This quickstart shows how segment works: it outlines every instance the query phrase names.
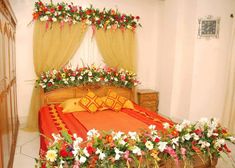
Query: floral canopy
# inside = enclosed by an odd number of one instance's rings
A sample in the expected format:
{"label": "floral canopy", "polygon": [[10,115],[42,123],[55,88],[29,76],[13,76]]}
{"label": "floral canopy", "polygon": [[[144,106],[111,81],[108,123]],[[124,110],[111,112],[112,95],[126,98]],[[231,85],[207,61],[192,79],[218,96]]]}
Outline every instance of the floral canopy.
{"label": "floral canopy", "polygon": [[33,20],[40,20],[40,21],[49,23],[58,22],[62,25],[60,26],[63,27],[64,23],[75,24],[79,22],[81,22],[85,25],[91,25],[95,28],[100,29],[100,28],[109,29],[114,29],[114,30],[118,28],[122,30],[129,29],[134,31],[137,27],[142,25],[139,22],[140,17],[138,16],[129,15],[122,13],[121,14],[118,10],[108,9],[104,8],[103,10],[97,9],[92,6],[92,5],[88,8],[84,9],[80,6],[77,6],[72,3],[71,4],[63,3],[65,2],[55,4],[51,3],[47,4],[40,1],[36,2],[35,1],[35,6],[33,14]]}

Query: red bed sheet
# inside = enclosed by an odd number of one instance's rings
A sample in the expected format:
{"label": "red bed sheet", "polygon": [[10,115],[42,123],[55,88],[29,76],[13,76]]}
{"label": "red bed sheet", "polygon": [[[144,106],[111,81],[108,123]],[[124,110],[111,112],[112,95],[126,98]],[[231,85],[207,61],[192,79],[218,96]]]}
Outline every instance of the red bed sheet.
{"label": "red bed sheet", "polygon": [[58,134],[62,130],[66,130],[71,135],[75,133],[84,139],[86,139],[86,135],[87,131],[94,128],[98,130],[104,130],[108,131],[110,130],[127,132],[130,131],[137,131],[140,129],[147,128],[150,124],[156,125],[156,130],[162,130],[163,128],[162,123],[167,122],[172,126],[173,122],[159,115],[155,112],[149,111],[135,104],[135,110],[127,109],[123,109],[119,112],[115,112],[110,110],[103,111],[99,111],[95,113],[84,112],[64,113],[62,111],[62,107],[58,104],[51,104],[41,108],[39,114],[39,126],[40,132],[43,136],[40,137],[40,147],[42,151],[45,151],[49,142],[45,137],[52,138],[52,133]]}

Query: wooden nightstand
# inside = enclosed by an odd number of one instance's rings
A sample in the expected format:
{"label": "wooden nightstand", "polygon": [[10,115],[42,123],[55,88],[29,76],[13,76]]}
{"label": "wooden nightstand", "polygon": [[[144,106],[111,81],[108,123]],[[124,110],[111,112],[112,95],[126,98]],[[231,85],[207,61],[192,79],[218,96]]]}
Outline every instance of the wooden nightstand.
{"label": "wooden nightstand", "polygon": [[155,90],[145,89],[139,89],[141,90],[137,90],[138,100],[138,104],[143,107],[151,111],[153,111],[158,112],[159,96],[159,92],[153,91]]}

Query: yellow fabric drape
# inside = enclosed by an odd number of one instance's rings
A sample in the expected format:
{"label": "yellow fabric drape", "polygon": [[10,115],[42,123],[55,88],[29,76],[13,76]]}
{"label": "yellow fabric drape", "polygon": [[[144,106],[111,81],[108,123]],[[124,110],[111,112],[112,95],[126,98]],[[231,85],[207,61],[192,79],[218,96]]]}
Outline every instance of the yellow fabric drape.
{"label": "yellow fabric drape", "polygon": [[[72,58],[76,51],[79,47],[84,37],[85,31],[86,33],[86,28],[83,27],[82,23],[72,24],[74,25],[65,24],[61,29],[61,25],[59,23],[55,23],[51,24],[47,30],[46,27],[46,23],[37,21],[34,26],[33,46],[34,66],[35,72],[38,77],[43,71],[49,70],[53,68],[58,69],[62,67],[67,64],[70,59]],[[28,116],[26,130],[33,131],[38,130],[38,111],[40,107],[40,88],[34,88],[32,96],[29,114]]]}
{"label": "yellow fabric drape", "polygon": [[235,22],[233,25],[232,41],[231,44],[231,49],[229,53],[230,61],[229,59],[230,66],[228,82],[228,85],[226,98],[224,111],[222,120],[223,124],[223,125],[227,127],[231,133],[235,134]]}
{"label": "yellow fabric drape", "polygon": [[95,36],[97,44],[98,47],[104,59],[104,62],[108,65],[112,67],[118,67],[126,69],[135,72],[136,70],[136,41],[135,34],[132,30],[127,30],[123,31],[119,29],[115,30],[115,31],[110,29],[108,30],[100,29],[96,31]]}

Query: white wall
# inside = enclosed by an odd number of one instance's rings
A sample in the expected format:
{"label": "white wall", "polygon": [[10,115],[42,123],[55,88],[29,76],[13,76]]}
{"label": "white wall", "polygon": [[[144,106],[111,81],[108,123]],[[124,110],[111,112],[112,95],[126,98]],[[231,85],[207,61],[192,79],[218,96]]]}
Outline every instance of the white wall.
{"label": "white wall", "polygon": [[[160,112],[179,120],[183,119],[196,120],[202,117],[212,117],[221,118],[223,111],[226,87],[226,76],[228,71],[227,66],[227,62],[232,24],[233,19],[229,15],[235,11],[235,0],[167,0],[164,4],[164,18],[163,31],[161,39],[165,39],[161,44],[159,49],[160,59],[158,60],[159,76],[160,106]],[[221,17],[220,32],[219,39],[200,39],[197,37],[198,23],[198,18],[208,16]]]}
{"label": "white wall", "polygon": [[[118,8],[122,12],[140,16],[143,27],[137,30],[138,46],[138,71],[139,79],[143,82],[141,87],[152,88],[157,89],[156,84],[158,83],[156,73],[155,73],[157,65],[157,48],[158,44],[157,37],[160,31],[159,27],[159,23],[161,20],[161,10],[163,2],[162,1],[148,0],[144,1],[136,0],[114,0],[110,1],[104,0],[76,1],[72,0],[68,0],[65,2],[69,2],[80,3],[78,4],[84,7],[88,7],[92,3],[94,7],[103,8]],[[16,40],[17,64],[18,107],[19,114],[21,122],[25,122],[24,121],[28,113],[32,90],[33,86],[33,82],[36,78],[34,73],[33,62],[32,47],[33,25],[27,26],[27,24],[31,21],[32,17],[32,12],[34,4],[34,1],[30,0],[10,0],[18,20]],[[54,3],[63,1],[61,0],[53,0]],[[49,0],[45,0],[44,2],[49,2]],[[77,61],[76,59],[73,61]]]}

